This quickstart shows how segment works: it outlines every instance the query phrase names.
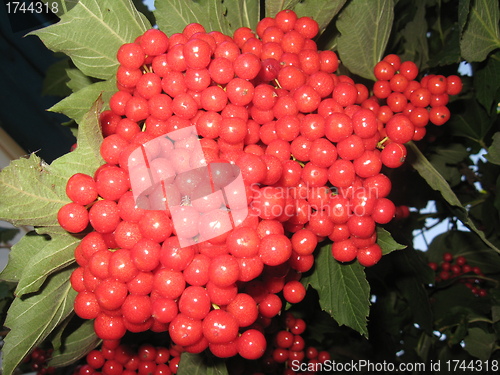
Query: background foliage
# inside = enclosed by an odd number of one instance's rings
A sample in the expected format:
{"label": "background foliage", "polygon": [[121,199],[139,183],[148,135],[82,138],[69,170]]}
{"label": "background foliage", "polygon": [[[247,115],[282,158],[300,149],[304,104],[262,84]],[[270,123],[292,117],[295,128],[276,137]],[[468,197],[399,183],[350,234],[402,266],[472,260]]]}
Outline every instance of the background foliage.
{"label": "background foliage", "polygon": [[[411,217],[394,221],[379,231],[379,243],[386,254],[378,265],[366,270],[358,264],[342,265],[334,261],[327,246],[318,249],[316,266],[302,281],[310,287],[307,300],[292,309],[309,323],[308,339],[319,347],[329,350],[336,361],[363,359],[429,363],[438,359],[499,359],[500,315],[500,184],[500,138],[498,117],[500,96],[500,10],[497,2],[488,0],[332,0],[223,0],[157,0],[152,13],[141,3],[128,0],[58,0],[58,23],[31,33],[64,57],[47,72],[46,90],[61,96],[61,101],[49,109],[69,117],[68,125],[78,129],[78,149],[47,164],[35,154],[15,161],[0,173],[0,218],[16,225],[32,225],[34,230],[13,247],[9,264],[0,277],[15,285],[15,298],[3,323],[9,330],[3,350],[3,372],[10,375],[33,348],[49,341],[54,348],[53,364],[63,366],[73,363],[98,343],[90,324],[77,319],[72,312],[73,293],[68,278],[74,266],[73,251],[80,239],[63,231],[56,222],[56,211],[68,200],[64,192],[65,181],[75,172],[92,173],[100,164],[98,115],[115,89],[116,52],[121,44],[132,41],[153,24],[169,34],[181,31],[187,23],[196,22],[203,24],[207,30],[218,30],[230,35],[238,27],[255,27],[260,18],[274,15],[282,8],[294,9],[299,16],[312,16],[320,25],[319,48],[336,50],[342,62],[341,72],[369,85],[373,77],[373,67],[385,54],[394,53],[419,65],[422,74],[456,74],[460,65],[471,73],[463,78],[465,90],[449,105],[453,116],[446,126],[429,128],[425,141],[409,146],[410,154],[405,167],[389,172],[393,185],[392,198],[396,204],[411,207]],[[482,279],[488,293],[486,297],[475,297],[458,278],[435,282],[435,273],[426,265],[430,261],[440,263],[444,252],[465,256],[471,266],[480,266],[485,275]],[[185,355],[180,364],[190,373],[227,373],[224,363],[209,365],[195,356]],[[431,227],[441,229],[439,236],[429,235]]]}

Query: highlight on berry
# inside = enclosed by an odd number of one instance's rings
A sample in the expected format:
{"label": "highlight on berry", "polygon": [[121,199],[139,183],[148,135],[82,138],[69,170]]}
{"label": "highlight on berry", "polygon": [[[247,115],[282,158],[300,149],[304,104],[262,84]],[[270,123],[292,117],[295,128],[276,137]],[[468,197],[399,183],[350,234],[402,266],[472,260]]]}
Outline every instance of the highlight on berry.
{"label": "highlight on berry", "polygon": [[[76,375],[225,373],[229,374],[319,374],[327,361],[387,360],[392,364],[435,361],[455,356],[495,366],[498,359],[496,321],[499,259],[497,173],[500,162],[498,134],[492,125],[498,120],[498,94],[485,77],[498,66],[498,21],[495,46],[483,58],[474,48],[482,46],[469,29],[485,28],[480,10],[499,18],[497,9],[477,2],[463,9],[445,13],[461,34],[453,51],[435,34],[446,24],[429,16],[442,8],[430,4],[413,6],[430,31],[410,37],[414,11],[387,1],[379,16],[389,32],[386,37],[367,15],[374,14],[373,2],[358,0],[339,2],[335,11],[322,2],[314,20],[304,8],[311,2],[297,2],[292,9],[279,9],[273,0],[257,11],[245,2],[216,2],[213,8],[181,1],[182,12],[194,12],[179,28],[165,19],[177,5],[157,1],[154,26],[130,3],[100,5],[83,0],[61,14],[61,23],[33,32],[52,50],[66,52],[71,60],[68,86],[76,87],[78,77],[87,83],[51,109],[69,115],[78,125],[77,141],[69,152],[49,165],[33,156],[8,167],[0,175],[0,191],[12,197],[17,177],[26,202],[35,197],[44,204],[20,214],[23,201],[0,207],[0,218],[21,225],[32,225],[34,232],[15,246],[1,279],[17,283],[14,300],[5,319],[4,371],[9,375],[20,365],[44,375],[65,369]],[[119,40],[110,52],[69,35],[71,21],[76,25],[87,11],[96,16],[95,28],[113,25]],[[26,311],[30,322],[44,319],[34,337],[15,349],[14,342],[29,333],[18,311]],[[236,3],[253,15],[253,21],[236,19],[228,3]],[[478,63],[472,78],[463,74],[461,62]],[[429,239],[431,228],[445,223],[447,230]],[[352,26],[360,13],[368,31]],[[470,107],[479,123],[481,130],[472,127]],[[117,11],[129,21],[110,19]],[[358,37],[371,44],[355,46]],[[408,18],[393,17],[404,10]]]}

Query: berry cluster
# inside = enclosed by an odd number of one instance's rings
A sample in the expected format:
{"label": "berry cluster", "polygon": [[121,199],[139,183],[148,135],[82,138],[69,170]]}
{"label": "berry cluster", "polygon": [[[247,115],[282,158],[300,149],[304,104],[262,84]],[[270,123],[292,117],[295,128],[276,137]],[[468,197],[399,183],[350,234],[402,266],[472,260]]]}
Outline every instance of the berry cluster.
{"label": "berry cluster", "polygon": [[29,355],[25,357],[23,362],[29,366],[30,370],[34,371],[38,375],[46,375],[55,373],[55,368],[51,366],[48,366],[48,361],[50,360],[52,353],[52,349],[44,349],[40,347],[36,347]]}
{"label": "berry cluster", "polygon": [[330,360],[330,356],[329,352],[317,349],[316,347],[308,345],[302,336],[308,326],[303,319],[295,317],[290,313],[286,313],[284,321],[285,327],[273,334],[273,337],[269,340],[270,346],[263,358],[263,363],[265,364],[264,373],[274,374],[281,373],[284,375],[301,374],[305,372],[295,371],[298,362],[301,364],[301,368],[306,368],[308,374],[316,373],[321,366],[317,365]]}
{"label": "berry cluster", "polygon": [[168,375],[177,373],[181,352],[174,345],[168,348],[163,346],[157,346],[150,344],[143,344],[136,346],[125,344],[118,340],[103,340],[101,347],[93,350],[88,353],[85,359],[86,363],[76,368],[73,375],[92,375],[96,374],[115,375],[153,374],[158,375]]}
{"label": "berry cluster", "polygon": [[[260,358],[267,348],[263,330],[282,309],[284,301],[296,303],[304,299],[305,289],[298,279],[314,265],[314,250],[323,239],[332,240],[332,257],[341,262],[357,261],[366,267],[378,263],[383,253],[376,241],[376,225],[388,223],[395,215],[395,205],[387,198],[392,184],[381,168],[401,166],[407,153],[403,143],[421,137],[424,122],[421,108],[434,120],[433,108],[444,106],[444,95],[458,93],[460,81],[450,76],[443,87],[439,79],[416,81],[417,68],[392,54],[384,59],[387,68],[376,67],[377,81],[372,98],[367,87],[344,75],[335,75],[339,62],[333,51],[318,51],[314,38],[319,24],[307,17],[299,17],[290,9],[260,20],[256,32],[242,26],[231,37],[218,32],[207,32],[200,24],[188,24],[183,32],[169,36],[154,28],[118,49],[117,91],[110,100],[109,109],[100,115],[104,138],[100,150],[105,163],[92,176],[78,173],[69,179],[65,190],[72,202],[63,206],[58,213],[59,224],[69,232],[85,234],[74,255],[79,266],[72,274],[71,284],[78,293],[74,305],[77,316],[94,320],[96,335],[105,340],[118,340],[127,332],[168,331],[173,342],[189,352],[198,353],[208,348],[219,357],[241,356],[248,359]],[[234,212],[224,199],[190,199],[208,187],[197,174],[186,172],[213,165],[236,166],[244,181],[243,198],[249,214],[243,220],[234,220],[231,230],[201,241],[221,224],[221,207]],[[148,154],[148,172],[158,181],[145,202],[137,202],[130,185],[137,154]],[[431,92],[432,103],[410,99],[417,90]],[[184,219],[176,223],[171,213],[173,196]],[[233,178],[224,174],[233,168],[221,168],[218,176],[221,186]],[[400,111],[392,97],[409,96]],[[384,81],[389,82],[387,98],[381,93]],[[211,189],[218,183],[212,174]],[[437,86],[446,88],[442,94]]]}
{"label": "berry cluster", "polygon": [[431,269],[436,272],[436,276],[435,281],[438,282],[450,280],[455,278],[468,287],[475,296],[484,297],[488,294],[484,286],[484,280],[480,278],[484,276],[484,275],[480,267],[476,266],[473,267],[467,263],[467,259],[463,256],[454,257],[452,253],[447,252],[443,254],[443,260],[439,263],[431,262],[428,264]]}
{"label": "berry cluster", "polygon": [[393,142],[405,143],[411,140],[420,141],[426,134],[426,126],[429,122],[435,125],[440,126],[447,122],[450,117],[450,112],[447,106],[450,95],[458,95],[462,89],[461,78],[455,75],[447,76],[430,74],[423,77],[420,81],[416,80],[419,72],[416,64],[411,61],[401,62],[397,55],[388,55],[374,67],[374,74],[378,81],[374,83],[373,93],[376,98],[385,101],[378,110],[378,119],[385,124],[385,133]]}

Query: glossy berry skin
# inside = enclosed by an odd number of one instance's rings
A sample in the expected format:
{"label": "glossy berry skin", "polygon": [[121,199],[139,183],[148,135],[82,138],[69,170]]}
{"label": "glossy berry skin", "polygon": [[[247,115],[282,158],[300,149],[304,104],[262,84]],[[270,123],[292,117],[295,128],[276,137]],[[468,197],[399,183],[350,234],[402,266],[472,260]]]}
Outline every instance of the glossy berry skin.
{"label": "glossy berry skin", "polygon": [[300,281],[288,281],[284,286],[283,291],[283,295],[286,301],[293,304],[301,302],[304,298],[306,293],[306,289],[305,288]]}
{"label": "glossy berry skin", "polygon": [[221,344],[230,342],[237,338],[239,326],[237,320],[228,312],[218,309],[209,312],[207,316],[203,320],[203,325],[202,325],[204,337],[211,343]]}
{"label": "glossy berry skin", "polygon": [[370,267],[376,264],[381,259],[382,255],[382,250],[378,244],[373,244],[371,246],[359,249],[357,255],[357,259],[361,265],[366,267]]}
{"label": "glossy berry skin", "polygon": [[244,358],[251,360],[255,360],[261,357],[264,353],[266,349],[267,345],[266,339],[264,335],[259,331],[255,329],[249,329],[242,333],[242,335],[238,338],[237,342],[238,354]]}
{"label": "glossy berry skin", "polygon": [[357,247],[353,244],[351,240],[346,240],[342,241],[333,243],[331,251],[332,251],[332,255],[337,261],[342,262],[350,262],[356,259],[357,251]]}
{"label": "glossy berry skin", "polygon": [[413,124],[407,117],[402,114],[398,114],[394,116],[387,122],[386,127],[387,136],[393,141],[399,143],[404,143],[408,142],[412,139],[415,129]]}
{"label": "glossy berry skin", "polygon": [[140,41],[140,45],[145,53],[150,56],[156,56],[162,54],[166,52],[169,45],[169,41],[168,37],[165,33],[160,30],[156,29],[149,29],[141,36]]}
{"label": "glossy berry skin", "polygon": [[226,307],[227,312],[234,316],[238,323],[239,327],[246,327],[251,325],[257,320],[258,316],[258,310],[256,301],[249,294],[243,293],[239,293]]}
{"label": "glossy berry skin", "polygon": [[100,313],[96,318],[94,322],[94,328],[96,335],[100,338],[104,340],[113,340],[120,339],[126,333],[126,329],[122,318],[118,316],[112,316],[102,313]]}
{"label": "glossy berry skin", "polygon": [[179,300],[179,311],[184,314],[191,318],[200,320],[205,318],[209,312],[211,308],[210,298],[207,292],[204,287],[198,286],[188,286],[183,292]]}
{"label": "glossy berry skin", "polygon": [[277,266],[284,263],[290,258],[292,251],[292,246],[290,241],[287,237],[283,235],[274,234],[264,237],[261,241],[259,248],[259,255],[262,260],[264,264],[271,266]]}
{"label": "glossy berry skin", "polygon": [[66,187],[66,194],[72,201],[76,203],[84,206],[94,201],[97,197],[97,193],[96,184],[94,180],[91,176],[81,173],[77,173],[72,176],[68,181]]}
{"label": "glossy berry skin", "polygon": [[195,343],[202,338],[203,333],[202,328],[202,321],[190,318],[184,314],[178,314],[171,322],[169,326],[169,332],[170,336],[174,343],[183,346],[191,345]]}
{"label": "glossy berry skin", "polygon": [[62,206],[58,212],[57,217],[58,221],[62,228],[71,233],[77,233],[81,232],[86,229],[86,228],[89,223],[89,214],[87,210],[83,205],[72,202]]}
{"label": "glossy berry skin", "polygon": [[129,43],[122,45],[119,49],[117,53],[117,58],[119,63],[123,66],[129,68],[134,68],[136,69],[141,67],[144,63],[145,58],[145,54],[142,48],[138,45],[134,43]]}
{"label": "glossy berry skin", "polygon": [[90,223],[94,229],[98,232],[103,233],[110,233],[115,230],[121,220],[119,214],[118,207],[115,201],[103,199],[104,200],[99,200],[90,208],[89,215],[89,219]]}

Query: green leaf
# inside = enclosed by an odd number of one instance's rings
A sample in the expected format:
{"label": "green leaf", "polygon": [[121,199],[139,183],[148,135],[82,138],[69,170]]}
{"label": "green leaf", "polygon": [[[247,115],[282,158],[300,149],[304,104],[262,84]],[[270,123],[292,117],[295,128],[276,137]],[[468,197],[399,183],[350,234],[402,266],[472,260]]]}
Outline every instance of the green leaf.
{"label": "green leaf", "polygon": [[86,87],[91,85],[93,83],[91,79],[80,71],[79,69],[75,68],[68,68],[66,71],[67,77],[68,75],[69,81],[65,84],[71,89],[72,93],[78,91]]}
{"label": "green leaf", "polygon": [[272,17],[274,18],[277,13],[282,10],[287,9],[294,9],[294,7],[301,1],[299,0],[266,0],[265,3],[265,16],[268,17]]}
{"label": "green leaf", "polygon": [[30,262],[26,263],[23,272],[16,289],[16,296],[20,297],[28,293],[36,292],[41,286],[49,275],[68,266],[74,262],[74,250],[80,241],[80,239],[67,233],[53,236],[45,245],[43,248],[39,248],[37,253],[30,258]]}
{"label": "green leaf", "polygon": [[394,16],[394,0],[353,0],[345,7],[339,16],[336,25],[341,34],[338,40],[338,50],[340,59],[345,66],[353,73],[365,78],[374,79],[373,67],[379,62],[383,56],[390,34]]}
{"label": "green leaf", "polygon": [[497,104],[499,99],[500,77],[500,52],[497,52],[488,58],[485,65],[480,67],[474,71],[474,80],[475,96],[477,100],[485,109],[487,113],[496,113]]}
{"label": "green leaf", "polygon": [[437,155],[446,163],[452,164],[456,164],[463,161],[468,157],[469,153],[467,149],[463,144],[459,143],[452,143],[436,149],[435,155]]}
{"label": "green leaf", "polygon": [[66,71],[68,67],[68,59],[63,59],[51,65],[47,70],[44,77],[42,91],[42,95],[50,95],[64,97],[70,94],[71,92],[67,86],[68,78]]}
{"label": "green leaf", "polygon": [[65,326],[63,332],[61,332],[61,343],[58,345],[54,345],[56,348],[52,354],[49,366],[64,367],[69,365],[84,357],[90,351],[97,346],[100,340],[95,333],[94,328],[93,320],[86,320],[82,322],[78,320],[79,325],[75,330],[71,325]]}
{"label": "green leaf", "polygon": [[109,79],[115,75],[118,64],[116,54],[120,46],[125,43],[133,42],[135,38],[152,26],[135,8],[130,0],[80,0],[71,10],[62,15],[58,23],[30,33],[32,35],[37,35],[48,48],[54,51],[63,52],[70,57],[76,66],[86,75],[102,79]]}
{"label": "green leaf", "polygon": [[416,5],[417,9],[413,18],[410,22],[408,22],[401,32],[401,36],[404,38],[405,52],[401,57],[402,61],[406,61],[410,60],[416,63],[419,68],[425,67],[429,58],[429,52],[427,32],[426,8],[424,2],[418,2]]}
{"label": "green leaf", "polygon": [[483,231],[479,230],[469,216],[467,211],[463,206],[451,187],[443,177],[432,165],[413,142],[409,142],[407,145],[409,150],[413,153],[413,160],[412,165],[415,170],[424,178],[431,188],[440,192],[443,198],[452,206],[454,206],[453,212],[458,218],[465,225],[479,236],[484,243],[500,254],[500,250],[492,243],[487,239]]}
{"label": "green leaf", "polygon": [[377,244],[381,247],[383,255],[389,254],[392,251],[405,249],[407,246],[397,243],[388,231],[378,225],[377,230]]}
{"label": "green leaf", "polygon": [[500,10],[498,2],[489,0],[474,0],[469,12],[469,18],[462,35],[462,38],[460,43],[462,55],[464,59],[470,62],[485,60],[489,53],[495,49],[500,47],[500,32],[499,28],[500,14]]}
{"label": "green leaf", "polygon": [[302,278],[302,282],[305,286],[310,285],[318,292],[320,305],[323,310],[327,312],[337,321],[339,325],[346,325],[354,329],[364,336],[368,336],[367,323],[367,319],[370,304],[369,300],[370,288],[365,275],[363,267],[357,262],[346,264],[341,264],[334,259],[331,253],[331,245],[327,245],[320,248],[315,261],[315,266],[312,273]]}
{"label": "green leaf", "polygon": [[429,67],[445,66],[448,65],[457,64],[461,61],[460,40],[460,33],[458,28],[450,28],[447,32],[443,37],[444,41],[439,43],[439,49],[433,48],[430,52],[431,57],[428,62]]}
{"label": "green leaf", "polygon": [[330,1],[318,0],[306,0],[304,1],[299,1],[294,10],[300,18],[306,16],[311,18],[318,22],[319,28],[319,33],[323,32],[324,30],[335,16],[336,16],[348,0],[334,0]]}
{"label": "green leaf", "polygon": [[20,159],[12,161],[10,165],[3,169],[0,173],[0,195],[2,198],[0,201],[0,219],[10,222],[15,226],[29,225],[36,226],[58,226],[57,219],[57,212],[61,206],[69,201],[60,196],[56,191],[56,186],[60,183],[60,179],[48,172],[48,165],[41,160],[37,155],[33,154],[27,159]]}
{"label": "green leaf", "polygon": [[458,24],[460,29],[460,33],[462,33],[464,29],[468,19],[471,0],[459,0],[458,11]]}
{"label": "green leaf", "polygon": [[40,292],[23,298],[15,298],[9,309],[5,324],[10,330],[4,339],[5,343],[2,349],[2,367],[4,375],[12,375],[17,367],[28,353],[42,342],[73,310],[73,304],[76,293],[71,287],[69,280],[72,268],[51,275]]}
{"label": "green leaf", "polygon": [[168,35],[176,33],[182,32],[186,25],[193,23],[198,23],[204,26],[207,32],[214,31],[218,31],[231,35],[230,30],[229,23],[225,16],[226,10],[222,0],[201,0],[197,1],[191,0],[162,0],[154,2],[156,8],[154,12],[157,22],[158,27]]}
{"label": "green leaf", "polygon": [[8,262],[4,270],[0,274],[0,279],[6,281],[15,282],[19,281],[25,269],[27,259],[32,259],[38,252],[42,248],[51,240],[48,236],[39,235],[34,232],[29,232],[20,239],[11,249]]}
{"label": "green leaf", "polygon": [[56,187],[60,195],[66,197],[65,188],[67,180],[75,173],[84,173],[92,176],[98,167],[105,163],[100,154],[100,148],[103,138],[99,120],[99,116],[101,112],[103,103],[100,96],[92,104],[79,123],[79,127],[77,141],[77,148],[73,151],[64,155],[53,161],[49,168],[50,172],[60,177],[61,181]]}
{"label": "green leaf", "polygon": [[491,120],[488,114],[480,104],[474,99],[470,99],[457,102],[457,106],[459,105],[463,108],[468,108],[464,113],[454,113],[447,124],[447,126],[454,135],[465,137],[470,139],[480,144],[482,144],[484,138],[491,127]]}
{"label": "green leaf", "polygon": [[110,98],[117,91],[115,79],[110,80],[97,82],[84,87],[57,103],[53,107],[49,108],[49,111],[62,113],[73,119],[79,124],[84,116],[92,105],[101,94],[103,102],[108,103]]}
{"label": "green leaf", "polygon": [[[60,17],[65,13],[75,6],[77,2],[73,0],[42,0],[45,4],[49,4],[50,9],[52,13],[54,13],[59,17]],[[56,4],[58,5],[54,5],[54,3]]]}
{"label": "green leaf", "polygon": [[177,375],[224,375],[228,374],[228,372],[224,360],[210,356],[202,354],[194,354],[186,352],[181,353],[181,359],[179,363],[179,367]]}
{"label": "green leaf", "polygon": [[464,340],[465,345],[464,348],[469,354],[481,360],[485,361],[489,359],[494,347],[496,343],[496,334],[486,332],[482,329],[477,327],[473,327],[468,330],[468,334]]}
{"label": "green leaf", "polygon": [[465,147],[465,146],[459,143],[453,143],[436,149],[435,153],[428,157],[429,161],[434,167],[452,187],[460,184],[462,176],[457,165],[462,162],[468,157],[469,153]]}
{"label": "green leaf", "polygon": [[488,154],[485,155],[489,162],[494,163],[492,164],[500,165],[500,132],[496,132],[493,136],[493,141],[491,145],[488,149]]}
{"label": "green leaf", "polygon": [[240,27],[248,27],[255,31],[258,22],[260,18],[260,1],[250,0],[228,0],[223,2],[227,9],[227,20],[229,24],[232,32],[233,31]]}
{"label": "green leaf", "polygon": [[99,166],[103,164],[99,149],[102,139],[98,118],[102,104],[101,100],[97,100],[82,121],[78,137],[78,146],[76,150],[62,156],[49,165],[44,162],[33,153],[28,159],[19,159],[14,161],[0,172],[0,194],[3,198],[0,202],[0,219],[7,221],[16,226],[28,225],[35,226],[38,233],[66,233],[59,225],[57,218],[57,213],[61,206],[69,202],[65,192],[66,181],[75,173],[84,173],[92,175]]}

